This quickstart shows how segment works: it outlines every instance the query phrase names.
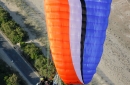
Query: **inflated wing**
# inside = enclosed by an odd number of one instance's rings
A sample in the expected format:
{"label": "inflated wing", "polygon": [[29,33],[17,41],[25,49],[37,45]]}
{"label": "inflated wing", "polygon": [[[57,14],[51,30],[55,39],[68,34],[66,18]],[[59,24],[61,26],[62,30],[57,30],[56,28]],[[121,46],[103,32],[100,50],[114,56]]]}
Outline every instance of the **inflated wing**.
{"label": "inflated wing", "polygon": [[52,55],[56,69],[58,73],[64,82],[68,84],[85,84],[89,83],[92,79],[94,74],[95,74],[97,66],[99,63],[102,55],[104,42],[105,40],[106,35],[106,31],[108,24],[108,20],[110,12],[110,7],[112,0],[44,0],[44,5],[45,13],[47,28],[50,44]]}

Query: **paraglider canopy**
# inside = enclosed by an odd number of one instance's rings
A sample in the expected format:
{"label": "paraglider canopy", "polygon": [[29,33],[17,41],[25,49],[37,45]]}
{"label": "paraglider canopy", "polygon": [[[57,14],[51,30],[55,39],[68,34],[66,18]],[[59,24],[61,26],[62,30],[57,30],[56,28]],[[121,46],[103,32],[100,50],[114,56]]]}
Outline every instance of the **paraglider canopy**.
{"label": "paraglider canopy", "polygon": [[92,79],[94,74],[95,74],[97,66],[99,63],[102,55],[104,42],[105,40],[106,35],[106,31],[108,24],[108,18],[110,13],[110,9],[111,1],[113,0],[44,0],[45,16],[46,18],[47,30],[50,43],[50,47],[54,63],[57,71],[62,80],[67,84],[85,84],[89,83]]}

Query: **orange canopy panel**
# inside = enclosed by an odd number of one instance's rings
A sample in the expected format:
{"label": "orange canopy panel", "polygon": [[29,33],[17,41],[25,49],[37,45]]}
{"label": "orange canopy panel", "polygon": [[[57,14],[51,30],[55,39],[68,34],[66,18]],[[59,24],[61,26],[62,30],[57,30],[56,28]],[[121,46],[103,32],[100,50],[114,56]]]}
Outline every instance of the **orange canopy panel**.
{"label": "orange canopy panel", "polygon": [[78,78],[74,69],[71,57],[70,49],[70,45],[69,42],[70,41],[69,37],[68,33],[69,35],[69,7],[68,0],[44,0],[44,5],[46,20],[47,27],[49,39],[50,41],[50,46],[54,63],[56,67],[56,69],[59,75],[64,82],[68,84],[69,83],[81,83]]}

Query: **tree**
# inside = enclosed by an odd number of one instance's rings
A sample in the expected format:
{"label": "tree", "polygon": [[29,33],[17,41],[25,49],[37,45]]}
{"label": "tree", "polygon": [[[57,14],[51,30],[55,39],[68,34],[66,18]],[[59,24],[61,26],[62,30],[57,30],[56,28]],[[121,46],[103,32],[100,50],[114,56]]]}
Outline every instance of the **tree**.
{"label": "tree", "polygon": [[0,30],[2,30],[11,41],[13,44],[19,43],[20,42],[25,41],[29,38],[27,34],[28,33],[23,30],[22,29],[20,26],[21,25],[19,25],[13,20],[12,19],[9,13],[5,11],[1,6],[0,8]]}
{"label": "tree", "polygon": [[16,74],[12,74],[12,75],[8,77],[6,75],[4,78],[5,80],[7,85],[19,85],[18,82],[18,78]]}
{"label": "tree", "polygon": [[45,57],[42,53],[41,49],[36,46],[34,45],[36,44],[30,43],[22,43],[24,42],[20,43],[21,47],[24,52],[25,55],[29,56],[29,61],[32,65],[32,66],[36,68],[36,69],[39,73],[39,74],[43,76],[46,76],[51,77],[49,76],[53,77],[55,75],[56,71],[55,67],[52,61],[49,61],[47,64],[47,57]]}
{"label": "tree", "polygon": [[5,11],[1,6],[0,9],[0,23],[4,22],[8,22],[7,21],[12,19],[9,13]]}

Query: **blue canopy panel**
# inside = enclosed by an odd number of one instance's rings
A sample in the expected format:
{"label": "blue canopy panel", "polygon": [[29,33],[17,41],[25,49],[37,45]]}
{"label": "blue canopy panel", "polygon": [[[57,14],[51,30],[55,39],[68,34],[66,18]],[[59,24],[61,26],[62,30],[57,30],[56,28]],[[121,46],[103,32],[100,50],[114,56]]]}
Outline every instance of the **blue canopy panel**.
{"label": "blue canopy panel", "polygon": [[[86,22],[86,28],[84,33],[82,31],[83,35],[85,33],[85,35],[83,43],[84,43],[83,50],[83,55],[81,56],[82,58],[81,62],[82,64],[81,63],[82,67],[81,65],[82,71],[82,77],[85,84],[89,83],[92,79],[92,78],[96,71],[96,68],[100,61],[103,51],[103,46],[105,39],[106,35],[106,31],[108,24],[108,19],[110,12],[110,7],[112,0],[84,0],[85,3],[86,9],[85,8],[86,12],[86,17],[85,17],[87,21]],[[82,1],[84,1],[82,0],[80,0]],[[84,32],[84,29],[83,30]]]}

